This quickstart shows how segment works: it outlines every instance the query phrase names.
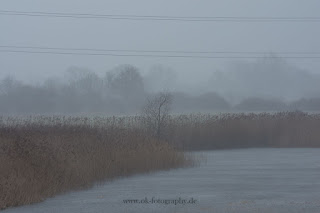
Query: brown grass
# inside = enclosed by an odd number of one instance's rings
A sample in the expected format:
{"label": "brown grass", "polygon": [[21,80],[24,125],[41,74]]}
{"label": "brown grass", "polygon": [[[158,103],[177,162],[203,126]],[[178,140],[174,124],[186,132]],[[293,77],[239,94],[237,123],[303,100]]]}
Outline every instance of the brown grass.
{"label": "brown grass", "polygon": [[154,139],[144,127],[143,120],[140,116],[124,117],[91,117],[74,117],[54,116],[50,117],[36,116],[25,118],[12,117],[6,118],[0,116],[0,208],[27,204],[40,201],[48,197],[71,190],[91,187],[93,184],[119,177],[162,169],[167,169],[193,165],[195,161],[177,150],[202,150],[259,147],[320,147],[320,114],[310,114],[299,112],[279,112],[281,113],[239,114],[225,114],[213,115],[198,114],[171,116],[165,129],[165,142]]}
{"label": "brown grass", "polygon": [[295,112],[263,113],[258,114],[248,113],[234,114],[230,113],[217,115],[204,114],[184,115],[172,117],[169,125],[167,129],[167,137],[171,144],[184,150],[224,149],[237,148],[262,147],[320,147],[320,114],[309,114],[297,111]]}
{"label": "brown grass", "polygon": [[192,165],[192,160],[174,149],[166,142],[159,141],[146,135],[139,130],[131,128],[122,128],[112,125],[101,127],[85,124],[83,118],[74,118],[73,122],[78,119],[78,125],[65,118],[51,118],[39,117],[34,120],[29,119],[16,120],[12,118],[1,118],[0,134],[0,209],[42,201],[48,197],[74,189],[81,189],[90,187],[97,183],[119,177],[140,173]]}

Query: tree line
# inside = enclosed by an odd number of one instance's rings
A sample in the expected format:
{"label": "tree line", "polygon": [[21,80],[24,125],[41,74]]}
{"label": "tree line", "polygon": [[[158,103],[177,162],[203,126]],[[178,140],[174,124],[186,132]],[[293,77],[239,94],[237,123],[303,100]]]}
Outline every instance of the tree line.
{"label": "tree line", "polygon": [[[131,114],[140,113],[148,97],[152,96],[155,91],[148,91],[146,84],[151,84],[141,74],[137,67],[130,65],[120,65],[101,77],[89,70],[78,68],[72,68],[67,70],[64,81],[51,78],[38,85],[33,85],[24,83],[17,80],[12,77],[6,77],[0,81],[0,113],[5,114],[44,113],[92,113]],[[182,92],[171,92],[172,98],[172,112],[180,113],[197,112],[228,111],[273,111],[296,110],[312,110],[316,111],[320,109],[320,98],[306,99],[302,99],[289,103],[287,103],[279,99],[266,99],[262,97],[251,97],[243,100],[239,103],[235,105],[230,104],[225,98],[214,92],[209,92],[199,95],[193,95]]]}

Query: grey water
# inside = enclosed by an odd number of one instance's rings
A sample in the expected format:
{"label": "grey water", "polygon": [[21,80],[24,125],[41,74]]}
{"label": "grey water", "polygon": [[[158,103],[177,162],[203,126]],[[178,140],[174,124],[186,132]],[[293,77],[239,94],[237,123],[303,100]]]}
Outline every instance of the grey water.
{"label": "grey water", "polygon": [[[208,213],[215,212],[300,212],[320,212],[320,149],[299,148],[291,149],[252,149],[222,150],[191,153],[196,156],[202,156],[205,160],[197,167],[157,172],[150,174],[138,175],[107,182],[85,191],[76,191],[50,198],[40,203],[8,209],[2,212],[7,213],[76,213],[80,212],[87,213],[151,213],[185,213],[204,212]],[[141,203],[125,203],[128,199],[137,200]]]}

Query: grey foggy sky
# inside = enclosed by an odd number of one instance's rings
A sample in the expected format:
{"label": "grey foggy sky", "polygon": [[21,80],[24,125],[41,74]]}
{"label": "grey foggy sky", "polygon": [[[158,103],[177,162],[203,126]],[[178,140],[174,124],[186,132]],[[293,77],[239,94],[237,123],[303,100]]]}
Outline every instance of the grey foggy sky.
{"label": "grey foggy sky", "polygon": [[[0,15],[0,45],[42,46],[80,48],[163,50],[216,51],[264,51],[268,52],[289,51],[320,51],[320,23],[247,23],[203,22],[195,23],[191,22],[143,21],[82,19],[12,16]],[[44,0],[1,0],[0,10],[42,11],[48,12],[83,13],[141,15],[197,16],[309,16],[319,16],[320,1],[316,0],[303,1],[299,0],[198,0],[161,0],[156,1],[150,0],[89,0],[58,0],[54,1]],[[185,82],[190,85],[204,81],[214,70],[224,70],[230,59],[184,59],[94,56],[72,56],[4,53],[0,53],[0,79],[9,74],[27,81],[35,82],[50,76],[62,75],[69,66],[87,67],[102,75],[108,70],[120,64],[131,64],[146,72],[153,64],[162,64],[178,72]],[[320,59],[300,59],[297,61],[289,60],[289,62],[312,72],[319,72]]]}

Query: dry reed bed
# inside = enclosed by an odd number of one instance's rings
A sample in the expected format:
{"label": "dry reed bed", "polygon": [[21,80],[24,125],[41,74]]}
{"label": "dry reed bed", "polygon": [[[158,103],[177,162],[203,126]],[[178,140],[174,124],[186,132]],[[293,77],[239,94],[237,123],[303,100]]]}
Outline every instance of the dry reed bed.
{"label": "dry reed bed", "polygon": [[238,113],[240,114],[227,113],[215,115],[203,114],[183,115],[172,118],[168,126],[166,136],[171,143],[184,150],[224,149],[235,148],[264,147],[320,147],[320,114],[310,114],[296,111],[294,112],[262,113],[257,114],[251,113]]}
{"label": "dry reed bed", "polygon": [[165,142],[154,139],[144,128],[143,120],[140,116],[122,117],[85,117],[51,116],[36,116],[20,118],[16,117],[0,117],[0,208],[32,203],[72,189],[87,188],[100,181],[142,172],[192,165],[194,161],[175,149],[188,150],[221,149],[256,147],[320,147],[320,114],[309,114],[298,111],[294,112],[234,114],[230,113],[214,115],[210,114],[198,114],[171,116],[163,130],[163,138]]}
{"label": "dry reed bed", "polygon": [[174,149],[166,143],[150,137],[138,130],[131,128],[121,128],[110,125],[106,127],[91,127],[78,120],[78,125],[69,123],[60,119],[61,123],[49,121],[43,118],[37,118],[35,122],[26,121],[22,122],[14,122],[0,126],[0,209],[42,201],[48,197],[71,190],[91,187],[93,184],[118,177],[158,170],[174,168],[192,165],[192,160]]}

